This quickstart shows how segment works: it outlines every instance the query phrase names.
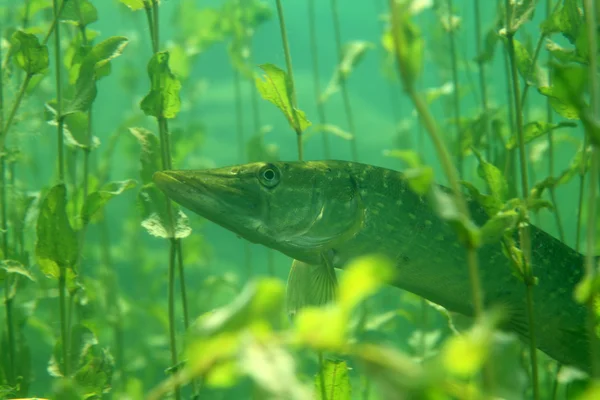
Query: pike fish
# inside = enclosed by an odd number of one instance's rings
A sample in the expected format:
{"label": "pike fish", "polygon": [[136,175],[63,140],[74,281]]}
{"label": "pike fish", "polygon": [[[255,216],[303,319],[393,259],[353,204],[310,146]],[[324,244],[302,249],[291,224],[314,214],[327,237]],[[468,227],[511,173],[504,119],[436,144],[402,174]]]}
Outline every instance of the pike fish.
{"label": "pike fish", "polygon": [[[392,284],[442,306],[449,311],[472,317],[474,313],[465,251],[452,227],[437,216],[427,196],[420,196],[410,189],[407,179],[402,172],[359,163],[332,160],[325,161],[254,163],[202,170],[173,170],[154,173],[154,182],[170,198],[182,206],[250,241],[278,251],[294,259],[288,285],[295,280],[314,285],[310,297],[330,298],[333,290],[329,282],[335,281],[334,268],[342,268],[350,260],[363,254],[382,253],[394,262],[397,277]],[[586,327],[586,308],[574,300],[573,291],[583,274],[583,256],[541,229],[531,225],[533,271],[540,280],[533,290],[535,329],[538,348],[559,362],[589,372],[591,368],[588,331]],[[499,241],[483,245],[479,250],[480,276],[486,307],[501,305],[507,312],[505,328],[525,339],[531,335],[527,321],[525,286],[513,273]],[[468,200],[473,221],[481,227],[488,218],[486,212],[473,200]]]}

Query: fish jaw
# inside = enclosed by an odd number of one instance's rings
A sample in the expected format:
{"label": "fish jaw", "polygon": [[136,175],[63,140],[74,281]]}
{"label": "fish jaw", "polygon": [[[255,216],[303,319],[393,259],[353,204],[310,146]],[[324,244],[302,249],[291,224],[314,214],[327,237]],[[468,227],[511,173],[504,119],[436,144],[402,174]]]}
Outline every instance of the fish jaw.
{"label": "fish jaw", "polygon": [[261,221],[259,208],[261,204],[259,194],[250,187],[235,184],[233,176],[225,171],[211,170],[171,170],[156,172],[153,176],[154,183],[171,199],[182,206],[199,215],[239,235],[252,242],[258,242],[265,237],[260,233],[263,226]]}

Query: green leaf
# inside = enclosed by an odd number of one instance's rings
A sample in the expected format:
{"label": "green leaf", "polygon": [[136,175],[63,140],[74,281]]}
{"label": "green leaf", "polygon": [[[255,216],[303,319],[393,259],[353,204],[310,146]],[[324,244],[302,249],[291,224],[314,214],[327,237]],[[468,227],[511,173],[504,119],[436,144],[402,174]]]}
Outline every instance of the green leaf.
{"label": "green leaf", "polygon": [[459,241],[469,248],[477,248],[480,244],[479,230],[475,224],[460,211],[453,196],[442,189],[434,185],[429,193],[430,203],[437,214],[441,219],[449,223],[457,233]]}
{"label": "green leaf", "polygon": [[151,84],[150,92],[144,98],[141,102],[140,107],[146,115],[152,116],[158,118],[160,117],[170,119],[175,118],[181,107],[181,103],[179,93],[181,89],[181,84],[169,68],[169,52],[164,51],[154,54],[148,64],[147,69]]}
{"label": "green leaf", "polygon": [[81,64],[75,86],[75,94],[64,110],[63,115],[67,115],[71,113],[87,111],[95,99],[97,94],[96,81],[105,75],[106,68],[110,65],[110,61],[122,54],[129,41],[126,37],[113,36],[95,45],[84,58]]}
{"label": "green leaf", "polygon": [[508,184],[502,172],[494,165],[486,161],[483,157],[477,150],[473,149],[474,154],[477,158],[479,163],[477,171],[479,176],[485,181],[493,197],[497,199],[501,202],[505,201],[508,193]]}
{"label": "green leaf", "polygon": [[[557,129],[567,127],[577,127],[577,123],[569,122],[551,123],[543,121],[534,121],[526,124],[523,128],[524,140],[525,145],[530,142],[539,137],[543,136],[548,133]],[[517,139],[515,135],[511,136],[506,144],[506,149],[511,150],[517,147]]]}
{"label": "green leaf", "polygon": [[580,9],[578,0],[564,0],[562,6],[551,14],[547,19],[540,24],[540,29],[544,35],[549,35],[555,33],[561,33],[573,44],[579,35],[581,26],[584,22],[583,14]]}
{"label": "green leaf", "polygon": [[123,4],[133,11],[135,11],[140,10],[145,8],[144,1],[142,0],[119,0],[119,2]]}
{"label": "green leaf", "polygon": [[511,11],[511,20],[510,31],[514,33],[524,24],[532,19],[535,9],[536,4],[536,0],[524,0],[517,2],[511,2],[510,13]]}
{"label": "green leaf", "polygon": [[353,136],[352,134],[342,129],[338,126],[331,124],[316,124],[318,125],[313,125],[309,131],[303,135],[303,141],[306,141],[311,138],[315,134],[320,132],[324,133],[331,134],[344,140],[352,140]]}
{"label": "green leaf", "polygon": [[354,69],[364,57],[368,50],[374,47],[371,43],[364,41],[352,41],[345,44],[342,49],[341,61],[336,67],[333,76],[325,90],[320,97],[320,102],[324,103],[332,95],[339,91],[340,85],[341,83],[346,81]]}
{"label": "green leaf", "polygon": [[263,75],[264,81],[258,77],[255,78],[256,86],[262,97],[280,109],[293,129],[298,132],[302,132],[312,124],[306,117],[304,112],[292,107],[289,78],[286,72],[272,64],[263,64],[258,66],[266,73]]}
{"label": "green leaf", "polygon": [[276,341],[272,340],[268,335],[265,339],[246,336],[242,342],[240,360],[240,368],[253,379],[256,384],[264,391],[269,394],[268,398],[277,399],[302,400],[309,399],[311,394],[309,388],[298,379],[295,359],[290,352]]}
{"label": "green leaf", "polygon": [[547,86],[539,87],[538,90],[542,95],[549,97],[552,108],[562,116],[568,119],[581,119],[587,106],[583,96],[587,87],[588,75],[587,68],[578,65],[551,63],[552,86]]}
{"label": "green leaf", "polygon": [[69,22],[79,26],[79,25],[86,26],[98,20],[98,14],[94,5],[88,0],[75,0],[71,1],[67,1],[60,16],[61,21]]}
{"label": "green leaf", "polygon": [[345,271],[341,278],[339,286],[339,305],[344,309],[349,310],[357,306],[358,304],[381,288],[384,284],[389,283],[395,278],[394,268],[391,262],[387,258],[376,255],[371,255],[354,258],[345,268]]}
{"label": "green leaf", "polygon": [[497,28],[495,27],[490,28],[485,35],[483,42],[483,46],[482,53],[476,57],[475,61],[482,63],[488,63],[492,61],[498,41],[499,41],[500,37],[498,34]]}
{"label": "green leaf", "polygon": [[70,224],[66,211],[66,186],[63,184],[59,184],[51,188],[42,202],[37,222],[37,240],[35,250],[37,260],[43,273],[50,276],[58,277],[60,268],[73,269],[77,260],[78,252],[77,236]]}
{"label": "green leaf", "polygon": [[501,200],[493,196],[489,195],[482,194],[474,185],[469,182],[461,181],[460,183],[468,190],[471,197],[479,206],[483,207],[489,217],[493,216],[499,211],[503,208],[503,204]]}
{"label": "green leaf", "polygon": [[101,211],[109,200],[129,189],[135,187],[136,183],[134,180],[124,180],[126,181],[112,182],[108,183],[100,190],[89,194],[85,201],[81,212],[81,216],[84,225],[87,225],[97,213]]}
{"label": "green leaf", "polygon": [[150,131],[144,128],[129,128],[130,133],[137,139],[141,147],[140,160],[140,176],[143,184],[152,183],[152,177],[155,172],[161,170],[161,153],[160,149],[159,138]]}
{"label": "green leaf", "polygon": [[283,311],[285,288],[280,280],[272,278],[262,278],[258,280],[248,283],[240,294],[229,304],[203,315],[196,320],[192,328],[192,334],[202,337],[212,337],[226,333],[236,333],[248,326],[279,320]]}
{"label": "green leaf", "polygon": [[424,52],[424,40],[418,27],[411,21],[409,13],[404,10],[405,5],[394,3],[394,7],[398,7],[397,13],[399,20],[396,22],[401,33],[398,38],[394,39],[391,26],[383,35],[382,40],[382,44],[385,50],[392,55],[396,55],[396,48],[395,41],[398,41],[397,46],[399,50],[398,60],[404,67],[407,72],[409,82],[405,82],[405,84],[413,84],[418,78],[421,72],[422,68]]}
{"label": "green leaf", "polygon": [[84,390],[87,399],[101,398],[104,393],[108,393],[111,388],[111,384],[114,367],[114,362],[113,358],[107,349],[102,349],[98,343],[93,343],[85,347],[77,354],[80,354],[78,368],[74,375],[74,379],[80,388]]}
{"label": "green leaf", "polygon": [[23,276],[27,278],[32,281],[35,281],[35,279],[27,269],[19,262],[15,260],[4,259],[0,261],[0,281],[5,279],[9,275],[16,275]]}
{"label": "green leaf", "polygon": [[513,210],[507,211],[500,211],[490,219],[481,227],[480,232],[482,243],[487,244],[492,244],[500,241],[506,232],[515,228],[519,218],[519,214]]}
{"label": "green leaf", "polygon": [[18,66],[30,75],[42,74],[49,66],[49,58],[47,46],[41,44],[36,36],[32,34],[26,33],[24,31],[18,30],[12,36],[11,42],[14,49],[10,49],[14,55],[14,59]]}
{"label": "green leaf", "polygon": [[427,194],[432,186],[434,179],[434,171],[432,167],[426,166],[421,167],[408,169],[403,172],[404,177],[407,181],[411,190],[421,196]]}
{"label": "green leaf", "polygon": [[516,61],[519,74],[525,81],[528,85],[537,87],[548,85],[545,81],[546,76],[544,74],[537,64],[534,64],[533,60],[526,47],[520,43],[520,41],[513,39]]}
{"label": "green leaf", "polygon": [[152,183],[144,185],[138,196],[138,205],[144,218],[141,224],[147,231],[152,236],[163,238],[184,238],[190,235],[192,231],[189,225],[188,217],[176,205],[172,204],[169,211],[170,200]]}
{"label": "green leaf", "polygon": [[[77,388],[86,394],[80,398],[91,399],[100,397],[109,390],[114,366],[114,361],[108,350],[102,349],[99,345],[95,334],[90,328],[82,324],[77,324],[72,327],[69,337],[69,363],[71,370],[75,371],[72,376]],[[48,370],[51,375],[57,377],[64,377],[62,357],[62,343],[60,338],[55,345],[54,349]]]}
{"label": "green leaf", "polygon": [[318,372],[315,378],[315,393],[318,399],[325,400],[329,399],[342,400],[351,400],[351,386],[348,372],[349,368],[346,362],[342,360],[337,360],[325,359],[322,365],[322,374],[324,374],[325,389],[326,399],[321,398],[323,391],[320,377]]}

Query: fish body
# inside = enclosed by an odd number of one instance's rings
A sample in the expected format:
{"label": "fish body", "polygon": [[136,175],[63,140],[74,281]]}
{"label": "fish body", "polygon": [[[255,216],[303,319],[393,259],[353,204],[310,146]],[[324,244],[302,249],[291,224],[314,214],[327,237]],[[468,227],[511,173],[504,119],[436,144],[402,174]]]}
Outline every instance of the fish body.
{"label": "fish body", "polygon": [[[206,170],[163,171],[155,174],[154,181],[173,201],[251,241],[279,251],[301,262],[311,265],[325,264],[341,269],[352,258],[371,253],[383,254],[393,261],[397,269],[394,286],[414,293],[455,312],[468,316],[474,315],[465,249],[458,240],[455,230],[435,214],[426,197],[418,195],[410,189],[407,180],[401,172],[359,163],[332,160],[326,161],[253,163]],[[574,366],[584,371],[590,371],[589,342],[586,327],[586,308],[573,299],[573,290],[582,277],[583,256],[539,228],[531,225],[533,271],[540,281],[534,288],[534,318],[538,348],[563,364]],[[486,307],[501,305],[508,311],[507,328],[526,338],[530,335],[527,321],[525,285],[511,273],[509,262],[499,242],[484,245],[479,249],[480,279],[485,296]],[[473,221],[481,227],[488,218],[483,208],[470,200],[469,205]]]}

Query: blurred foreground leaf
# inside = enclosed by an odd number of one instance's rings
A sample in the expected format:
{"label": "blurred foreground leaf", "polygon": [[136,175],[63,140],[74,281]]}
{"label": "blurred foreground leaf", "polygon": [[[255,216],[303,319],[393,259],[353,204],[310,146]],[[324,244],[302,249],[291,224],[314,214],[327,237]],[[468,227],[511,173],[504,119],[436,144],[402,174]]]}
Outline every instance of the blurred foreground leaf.
{"label": "blurred foreground leaf", "polygon": [[296,361],[290,352],[269,337],[262,339],[249,335],[244,335],[242,342],[240,360],[239,360],[242,371],[253,379],[256,384],[273,398],[295,400],[308,400],[312,399],[311,392],[309,388],[298,380],[297,376]]}
{"label": "blurred foreground leaf", "polygon": [[244,289],[230,304],[198,318],[193,327],[193,334],[203,337],[209,337],[224,333],[233,333],[253,324],[262,324],[269,321],[278,321],[282,315],[284,300],[284,286],[278,279],[264,278],[255,282],[249,283]]}
{"label": "blurred foreground leaf", "polygon": [[403,170],[404,179],[406,179],[411,189],[416,193],[421,196],[428,193],[434,181],[434,172],[432,167],[423,165],[420,156],[415,151],[407,150],[394,149],[392,150],[385,150],[383,154],[386,156],[396,158],[402,161],[406,164],[407,168]]}
{"label": "blurred foreground leaf", "polygon": [[335,360],[325,359],[322,366],[323,370],[325,385],[324,392],[327,398],[323,399],[321,395],[323,391],[319,374],[315,378],[315,393],[318,399],[325,400],[331,399],[340,400],[351,400],[351,391],[350,380],[348,374],[348,366],[346,362],[342,360]]}
{"label": "blurred foreground leaf", "polygon": [[150,91],[140,103],[140,107],[145,114],[154,117],[172,119],[178,114],[181,108],[181,103],[179,93],[181,89],[181,84],[169,68],[169,52],[164,51],[154,54],[148,64],[147,69],[151,84]]}
{"label": "blurred foreground leaf", "polygon": [[[398,48],[397,61],[402,65],[402,69],[406,75],[402,78],[405,85],[412,85],[418,78],[422,69],[424,50],[425,49],[423,38],[419,29],[410,19],[410,14],[407,9],[406,4],[411,2],[405,1],[395,2],[393,6],[397,8],[398,21],[393,21],[392,26],[385,31],[382,38],[382,44],[385,50],[391,54],[395,55]],[[397,24],[398,30],[398,37],[394,38],[393,24]]]}
{"label": "blurred foreground leaf", "polygon": [[119,1],[133,11],[141,10],[145,7],[144,2],[143,0],[119,0]]}
{"label": "blurred foreground leaf", "polygon": [[288,121],[291,127],[297,132],[302,132],[312,124],[306,117],[304,112],[292,107],[289,78],[286,72],[272,64],[263,64],[259,66],[265,72],[264,80],[257,77],[255,79],[256,86],[262,97],[280,109]]}
{"label": "blurred foreground leaf", "polygon": [[58,277],[60,268],[74,269],[78,254],[78,246],[76,234],[72,228],[69,221],[66,210],[66,186],[63,184],[59,184],[51,188],[42,202],[37,222],[37,239],[35,251],[37,260],[43,273],[50,276]]}

